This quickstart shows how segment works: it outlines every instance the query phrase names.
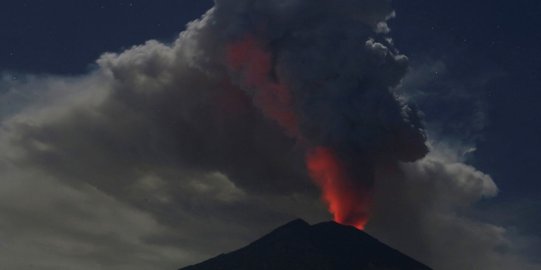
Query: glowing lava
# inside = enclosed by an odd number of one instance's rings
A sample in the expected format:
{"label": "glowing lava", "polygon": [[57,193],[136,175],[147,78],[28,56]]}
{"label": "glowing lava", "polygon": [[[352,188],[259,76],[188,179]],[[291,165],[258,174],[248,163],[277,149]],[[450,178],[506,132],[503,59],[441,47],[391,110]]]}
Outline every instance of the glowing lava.
{"label": "glowing lava", "polygon": [[347,170],[333,150],[323,147],[318,147],[309,151],[306,160],[308,169],[311,177],[320,187],[322,191],[322,197],[328,204],[329,210],[334,216],[335,221],[343,224],[352,225],[362,230],[368,221],[369,215],[371,196],[369,191],[366,187],[362,187],[355,179],[351,179]]}

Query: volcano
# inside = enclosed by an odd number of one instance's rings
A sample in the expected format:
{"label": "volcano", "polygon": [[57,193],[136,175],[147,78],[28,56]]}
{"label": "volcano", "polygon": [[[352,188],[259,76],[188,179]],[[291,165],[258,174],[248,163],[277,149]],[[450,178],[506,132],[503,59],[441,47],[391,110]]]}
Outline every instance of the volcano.
{"label": "volcano", "polygon": [[223,254],[198,264],[186,267],[179,270],[326,270],[429,270],[432,269],[386,245],[364,232],[352,226],[343,225],[333,222],[327,222],[311,225],[299,219],[290,222],[276,229],[260,239],[245,247],[227,254]]}

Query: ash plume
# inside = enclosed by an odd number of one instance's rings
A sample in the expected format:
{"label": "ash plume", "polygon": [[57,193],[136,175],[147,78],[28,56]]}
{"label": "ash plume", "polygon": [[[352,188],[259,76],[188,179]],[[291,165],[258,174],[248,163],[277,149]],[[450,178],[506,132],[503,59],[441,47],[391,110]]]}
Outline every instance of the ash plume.
{"label": "ash plume", "polygon": [[[272,121],[284,130],[285,134],[294,138],[307,153],[307,167],[311,176],[322,189],[323,196],[338,221],[362,228],[368,221],[375,166],[381,163],[395,164],[400,161],[413,161],[423,157],[427,152],[424,132],[416,111],[400,100],[392,91],[401,80],[407,70],[407,57],[397,52],[388,36],[387,20],[394,15],[387,1],[296,1],[272,3],[265,1],[218,1],[200,31],[216,38],[210,43],[204,38],[205,43],[216,47],[206,48],[202,43],[202,55],[213,55],[218,51],[218,59],[226,62],[201,63],[202,68],[209,64],[217,69],[224,66],[231,82],[243,90],[267,119]],[[363,10],[372,10],[368,15]]]}

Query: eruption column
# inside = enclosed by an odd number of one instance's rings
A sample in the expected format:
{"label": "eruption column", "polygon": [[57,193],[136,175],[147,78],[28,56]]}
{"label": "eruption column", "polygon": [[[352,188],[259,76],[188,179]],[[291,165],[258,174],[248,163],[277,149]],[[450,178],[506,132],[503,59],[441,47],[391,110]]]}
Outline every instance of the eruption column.
{"label": "eruption column", "polygon": [[[294,137],[301,142],[306,142],[299,130],[298,117],[295,112],[292,96],[287,86],[272,78],[272,56],[256,38],[248,35],[242,39],[231,43],[227,49],[227,61],[229,68],[241,75],[241,83],[253,97],[255,105],[260,108],[266,117],[277,122],[289,136]],[[325,147],[307,148],[306,163],[311,179],[321,188],[324,201],[328,204],[329,210],[333,215],[336,222],[353,226],[363,230],[368,221],[371,198],[371,189],[360,184],[351,174],[333,149]]]}

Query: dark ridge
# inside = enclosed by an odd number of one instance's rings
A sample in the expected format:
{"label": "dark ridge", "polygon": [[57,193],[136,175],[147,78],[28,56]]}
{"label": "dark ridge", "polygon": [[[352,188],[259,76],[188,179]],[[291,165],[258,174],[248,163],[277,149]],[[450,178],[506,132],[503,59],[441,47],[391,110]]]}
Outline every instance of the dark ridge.
{"label": "dark ridge", "polygon": [[334,222],[325,222],[311,226],[303,220],[299,219],[290,222],[274,230],[260,239],[239,250],[218,256],[198,264],[186,267],[180,270],[430,270],[430,268],[380,242],[366,233],[351,226],[340,225]]}

